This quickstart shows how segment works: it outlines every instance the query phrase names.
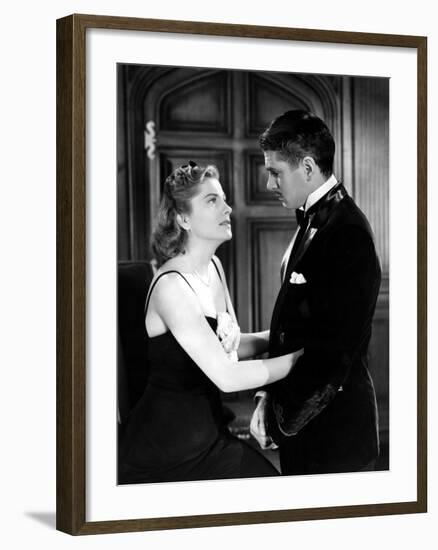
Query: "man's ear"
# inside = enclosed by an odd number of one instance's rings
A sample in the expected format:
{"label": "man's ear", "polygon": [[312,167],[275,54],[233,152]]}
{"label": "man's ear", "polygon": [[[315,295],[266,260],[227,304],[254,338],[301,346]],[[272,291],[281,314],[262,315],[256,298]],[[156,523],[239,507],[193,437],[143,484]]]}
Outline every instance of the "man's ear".
{"label": "man's ear", "polygon": [[303,158],[302,163],[306,176],[306,177],[309,181],[314,174],[317,166],[314,159],[309,156],[307,156]]}
{"label": "man's ear", "polygon": [[188,220],[187,217],[178,213],[176,217],[177,222],[179,226],[187,231],[190,229],[190,225]]}

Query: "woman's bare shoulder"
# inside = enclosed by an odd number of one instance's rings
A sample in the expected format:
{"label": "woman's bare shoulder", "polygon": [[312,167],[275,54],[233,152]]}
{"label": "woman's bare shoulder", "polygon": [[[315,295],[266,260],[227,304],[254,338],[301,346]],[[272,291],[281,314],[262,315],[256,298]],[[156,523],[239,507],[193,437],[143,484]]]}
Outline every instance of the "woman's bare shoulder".
{"label": "woman's bare shoulder", "polygon": [[156,273],[158,275],[167,271],[171,270],[182,271],[184,267],[184,261],[181,257],[177,256],[178,257],[171,258],[169,259],[160,266]]}
{"label": "woman's bare shoulder", "polygon": [[152,283],[159,278],[164,279],[174,280],[178,277],[180,278],[177,273],[168,273],[171,272],[176,272],[184,274],[185,270],[184,262],[179,258],[171,258],[161,265],[156,271],[153,278]]}
{"label": "woman's bare shoulder", "polygon": [[175,308],[177,306],[183,308],[189,304],[193,307],[193,292],[186,278],[178,271],[169,269],[162,272],[161,274],[157,272],[155,280],[153,283],[153,291],[150,297],[150,305],[153,310],[162,311]]}

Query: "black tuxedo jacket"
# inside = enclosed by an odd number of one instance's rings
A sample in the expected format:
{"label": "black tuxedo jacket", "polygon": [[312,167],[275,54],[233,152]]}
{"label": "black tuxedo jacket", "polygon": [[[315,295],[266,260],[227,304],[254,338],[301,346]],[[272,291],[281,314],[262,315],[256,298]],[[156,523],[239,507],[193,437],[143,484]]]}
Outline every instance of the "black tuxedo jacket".
{"label": "black tuxedo jacket", "polygon": [[[268,407],[268,429],[275,442],[279,444],[282,474],[296,474],[359,471],[378,456],[378,434],[376,401],[373,383],[367,368],[367,352],[371,334],[372,321],[381,280],[381,272],[371,229],[364,215],[348,195],[344,187],[338,184],[309,210],[309,225],[297,249],[293,249],[273,312],[270,333],[269,353],[272,358],[304,347],[304,352],[286,378],[267,387],[270,397]],[[300,285],[290,281],[293,272],[303,275],[305,282]]]}

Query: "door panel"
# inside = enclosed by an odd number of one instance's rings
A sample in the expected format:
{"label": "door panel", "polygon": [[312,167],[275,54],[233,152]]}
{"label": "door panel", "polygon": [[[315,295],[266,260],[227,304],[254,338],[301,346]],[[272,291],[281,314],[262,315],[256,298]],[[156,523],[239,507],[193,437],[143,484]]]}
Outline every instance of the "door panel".
{"label": "door panel", "polygon": [[253,243],[250,249],[251,253],[249,264],[250,271],[251,291],[247,308],[255,330],[257,331],[269,328],[273,308],[280,286],[280,278],[279,267],[286,249],[296,228],[296,224],[289,219],[280,217],[275,220],[257,219],[250,219],[248,226],[248,240]]}
{"label": "door panel", "polygon": [[245,201],[248,206],[252,205],[269,206],[278,205],[278,200],[273,194],[273,193],[267,190],[266,185],[267,176],[264,164],[264,157],[260,150],[248,150],[244,152],[245,180]]}
{"label": "door panel", "polygon": [[166,93],[159,102],[158,131],[167,131],[178,132],[182,131],[195,132],[207,132],[214,135],[231,135],[231,105],[229,81],[231,76],[228,70],[205,75],[201,73],[195,78],[191,77],[187,83],[181,82],[179,86]]}
{"label": "door panel", "polygon": [[307,110],[311,109],[310,103],[293,92],[293,89],[288,89],[262,77],[261,74],[255,74],[247,73],[248,99],[249,110],[246,119],[247,136],[256,138],[270,123],[278,115],[291,109],[303,109]]}

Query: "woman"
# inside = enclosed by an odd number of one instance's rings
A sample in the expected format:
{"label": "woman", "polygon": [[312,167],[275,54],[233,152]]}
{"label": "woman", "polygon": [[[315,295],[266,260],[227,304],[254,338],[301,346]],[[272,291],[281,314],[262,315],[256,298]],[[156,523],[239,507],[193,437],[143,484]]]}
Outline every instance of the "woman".
{"label": "woman", "polygon": [[145,323],[148,340],[150,375],[144,394],[131,414],[122,446],[119,483],[212,479],[277,475],[276,469],[259,453],[230,434],[222,420],[222,408],[219,391],[230,392],[256,388],[276,381],[286,376],[301,352],[267,360],[237,361],[237,353],[240,359],[263,353],[267,347],[269,332],[240,335],[220,262],[214,254],[218,246],[232,237],[230,218],[231,209],[227,204],[215,166],[200,167],[191,162],[174,171],[166,180],[156,228],[153,237],[153,249],[160,266],[150,287],[145,307]]}

